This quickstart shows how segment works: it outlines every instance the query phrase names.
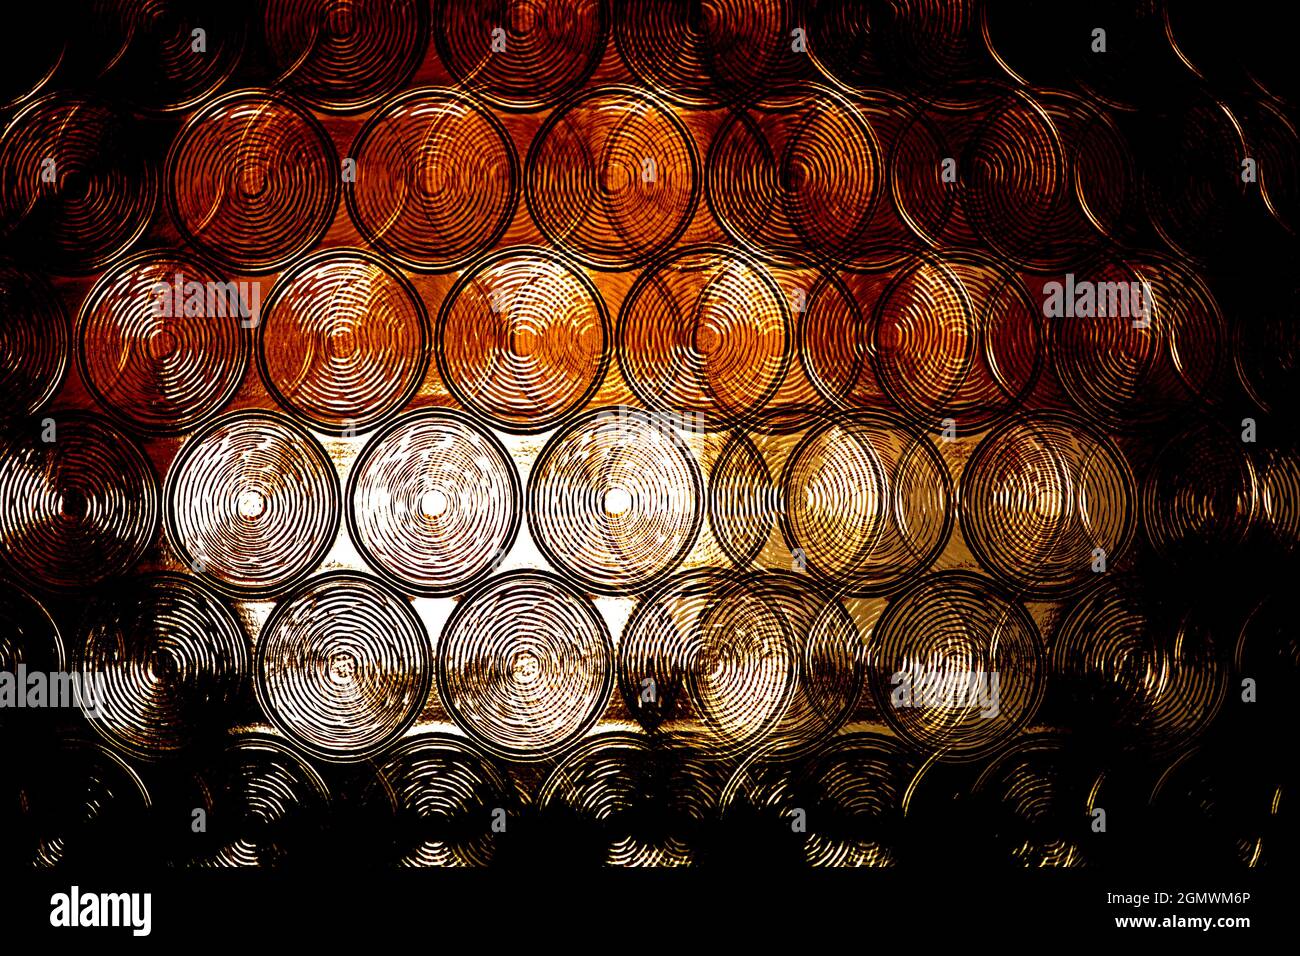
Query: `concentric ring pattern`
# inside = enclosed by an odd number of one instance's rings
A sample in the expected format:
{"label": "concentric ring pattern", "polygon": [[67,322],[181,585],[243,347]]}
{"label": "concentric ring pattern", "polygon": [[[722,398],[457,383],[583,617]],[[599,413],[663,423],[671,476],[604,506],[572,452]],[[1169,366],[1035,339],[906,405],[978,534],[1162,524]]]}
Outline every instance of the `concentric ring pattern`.
{"label": "concentric ring pattern", "polygon": [[646,407],[701,417],[704,427],[716,427],[760,410],[775,393],[789,364],[790,320],[786,298],[763,266],[737,250],[713,247],[689,247],[646,267],[624,299],[618,318],[619,363],[624,377]]}
{"label": "concentric ring pattern", "polygon": [[81,703],[91,724],[110,742],[132,752],[153,755],[171,755],[222,729],[246,689],[251,665],[247,639],[229,607],[198,580],[180,575],[163,574],[140,579],[133,587],[113,595],[91,611],[87,630],[79,648],[80,671],[94,692]]}
{"label": "concentric ring pattern", "polygon": [[340,506],[337,478],[328,455],[304,427],[277,413],[249,411],[233,413],[214,422],[207,430],[188,439],[173,464],[167,480],[168,538],[180,556],[194,571],[235,592],[270,593],[284,588],[317,566],[334,539],[339,524]]}
{"label": "concentric ring pattern", "polygon": [[422,300],[406,278],[379,257],[366,252],[335,251],[308,257],[279,277],[259,326],[259,362],[266,385],[284,405],[326,431],[365,430],[408,401],[422,383],[428,363],[429,323]]}
{"label": "concentric ring pattern", "polygon": [[0,136],[0,233],[13,252],[37,265],[59,274],[83,274],[95,271],[132,245],[146,229],[157,199],[157,161],[144,150],[141,129],[127,112],[94,97],[53,94],[28,104],[8,119]]}
{"label": "concentric ring pattern", "polygon": [[427,409],[403,415],[371,440],[354,463],[348,490],[348,522],[353,541],[370,564],[397,579],[403,588],[432,595],[463,591],[495,567],[513,544],[520,522],[522,495],[515,464],[497,439],[462,412]]}
{"label": "concentric ring pattern", "polygon": [[24,424],[4,434],[0,463],[0,481],[5,507],[0,512],[0,559],[12,573],[41,589],[79,589],[127,574],[139,562],[157,535],[161,506],[158,480],[148,459],[136,443],[103,418],[92,413],[78,412]]}
{"label": "concentric ring pattern", "polygon": [[644,91],[615,87],[595,90],[552,114],[535,138],[528,159],[528,205],[531,216],[549,241],[596,268],[611,269],[638,265],[671,245],[688,224],[700,192],[698,161],[690,133],[670,108]]}
{"label": "concentric ring pattern", "polygon": [[406,601],[362,575],[343,572],[315,578],[280,604],[263,630],[256,661],[256,684],[259,701],[272,722],[305,750],[327,757],[355,758],[378,751],[407,728],[422,707],[431,682],[431,655],[425,631]]}
{"label": "concentric ring pattern", "polygon": [[437,679],[439,695],[458,726],[490,752],[512,759],[539,759],[555,753],[577,740],[599,717],[614,683],[611,640],[605,624],[588,598],[556,576],[539,572],[515,572],[494,578],[465,598],[447,624],[437,650]]}
{"label": "concentric ring pattern", "polygon": [[613,347],[604,300],[588,276],[564,257],[539,247],[510,248],[485,258],[465,272],[445,298],[438,319],[436,348],[439,370],[449,391],[463,404],[510,431],[538,431],[548,429],[585,403],[600,385]]}
{"label": "concentric ring pattern", "polygon": [[429,22],[428,5],[412,0],[367,0],[361,3],[338,4],[316,0],[273,0],[265,5],[263,21],[267,48],[281,72],[280,81],[306,102],[332,112],[351,112],[366,109],[407,82],[423,58],[428,40]]}
{"label": "concentric ring pattern", "polygon": [[250,352],[248,305],[239,298],[239,286],[225,283],[212,268],[189,256],[166,253],[145,253],[126,259],[102,276],[84,302],[78,330],[78,352],[83,380],[106,410],[142,431],[184,431],[222,408],[242,383]]}
{"label": "concentric ring pattern", "polygon": [[333,144],[318,121],[300,105],[283,93],[240,91],[210,102],[192,116],[176,138],[167,162],[168,198],[177,229],[190,241],[231,270],[261,273],[280,269],[319,240],[332,221],[338,198],[338,162]]}
{"label": "concentric ring pattern", "polygon": [[1132,875],[1138,862],[1167,861],[1178,873],[1283,870],[1296,859],[1294,740],[1300,667],[1290,594],[1300,571],[1300,127],[1292,32],[1266,10],[1181,3],[816,0],[62,0],[36,6],[8,33],[0,99],[0,856],[25,866],[289,867],[305,872],[428,866],[898,867],[924,873],[1058,867]]}
{"label": "concentric ring pattern", "polygon": [[68,364],[71,333],[69,321],[60,300],[43,277],[12,266],[0,267],[0,310],[5,318],[0,330],[0,407],[3,418],[34,414],[52,397],[62,383]]}
{"label": "concentric ring pattern", "polygon": [[345,198],[355,226],[367,241],[406,267],[415,270],[448,270],[461,266],[492,245],[508,225],[517,201],[519,173],[515,148],[498,119],[467,96],[452,90],[419,89],[399,95],[377,108],[350,148],[357,170],[373,170],[373,175],[359,176],[345,185]]}
{"label": "concentric ring pattern", "polygon": [[694,544],[701,521],[699,466],[670,425],[647,413],[623,408],[591,411],[554,436],[539,455],[530,474],[528,497],[529,527],[535,542],[551,562],[596,591],[636,590],[674,569]]}

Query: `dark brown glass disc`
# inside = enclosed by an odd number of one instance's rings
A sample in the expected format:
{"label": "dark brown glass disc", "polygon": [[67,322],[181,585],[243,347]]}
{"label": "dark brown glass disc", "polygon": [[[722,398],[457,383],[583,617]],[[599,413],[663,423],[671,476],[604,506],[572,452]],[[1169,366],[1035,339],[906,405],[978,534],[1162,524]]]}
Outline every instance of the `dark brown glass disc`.
{"label": "dark brown glass disc", "polygon": [[214,738],[234,716],[232,707],[247,689],[252,661],[247,639],[231,608],[197,579],[172,573],[142,577],[95,603],[79,647],[78,669],[94,696],[81,706],[90,723],[110,744],[136,756],[171,756],[205,737]]}
{"label": "dark brown glass disc", "polygon": [[96,99],[74,97],[60,92],[32,102],[10,118],[0,134],[0,233],[17,253],[58,274],[85,274],[98,270],[132,245],[146,229],[157,199],[157,175],[139,126],[118,108]]}
{"label": "dark brown glass disc", "polygon": [[0,263],[0,420],[33,414],[50,400],[61,386],[69,364],[71,325],[61,300],[44,278],[13,265]]}
{"label": "dark brown glass disc", "polygon": [[194,113],[177,134],[167,161],[167,197],[173,219],[183,236],[231,272],[265,273],[279,269],[316,244],[334,219],[342,170],[332,142],[315,117],[285,93],[242,89],[212,101]]}
{"label": "dark brown glass disc", "polygon": [[519,180],[518,161],[511,138],[493,115],[464,94],[448,89],[422,88],[403,93],[380,106],[359,133],[349,152],[359,169],[355,183],[345,184],[345,197],[352,220],[367,241],[405,267],[417,271],[448,271],[460,268],[498,241],[515,212]]}
{"label": "dark brown glass disc", "polygon": [[548,240],[595,269],[619,269],[642,264],[673,244],[692,218],[700,188],[698,162],[692,137],[671,108],[647,91],[626,86],[595,89],[553,113],[535,137],[527,159],[527,200],[530,214]]}
{"label": "dark brown glass disc", "polygon": [[609,5],[603,0],[534,0],[523,5],[502,0],[437,0],[434,7],[434,42],[443,63],[461,84],[501,109],[531,111],[549,107],[586,80],[602,57],[608,32]]}
{"label": "dark brown glass disc", "polygon": [[0,496],[12,505],[0,509],[0,559],[24,580],[40,589],[84,589],[130,571],[154,541],[159,524],[160,502],[158,480],[148,459],[133,441],[100,416],[83,412],[67,412],[39,421],[27,421],[0,438]]}
{"label": "dark brown glass disc", "polygon": [[419,0],[364,0],[342,4],[327,0],[272,0],[264,5],[265,42],[273,62],[281,70],[279,82],[311,105],[330,112],[353,112],[368,108],[407,83],[425,55],[429,30],[429,6]]}

